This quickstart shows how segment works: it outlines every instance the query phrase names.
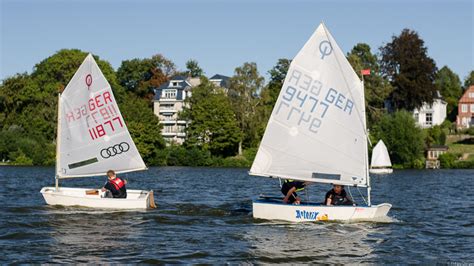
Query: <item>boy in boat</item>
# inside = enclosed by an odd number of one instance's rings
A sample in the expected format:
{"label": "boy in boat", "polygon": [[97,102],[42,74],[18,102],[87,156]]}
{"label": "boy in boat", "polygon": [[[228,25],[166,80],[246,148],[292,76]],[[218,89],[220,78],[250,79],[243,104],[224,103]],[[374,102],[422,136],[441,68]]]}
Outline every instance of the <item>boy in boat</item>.
{"label": "boy in boat", "polygon": [[108,178],[108,182],[106,183],[102,189],[103,192],[106,192],[105,197],[110,198],[125,198],[127,197],[126,186],[127,181],[120,178],[116,176],[115,172],[112,170],[108,170],[107,173]]}
{"label": "boy in boat", "polygon": [[335,184],[331,190],[326,193],[325,200],[325,205],[331,206],[332,205],[353,205],[353,201],[348,197],[342,185],[339,185]]}
{"label": "boy in boat", "polygon": [[284,203],[295,204],[300,204],[301,200],[297,195],[296,192],[304,190],[306,184],[307,183],[298,181],[290,180],[284,180],[284,182],[281,188],[281,192],[286,196],[283,200]]}

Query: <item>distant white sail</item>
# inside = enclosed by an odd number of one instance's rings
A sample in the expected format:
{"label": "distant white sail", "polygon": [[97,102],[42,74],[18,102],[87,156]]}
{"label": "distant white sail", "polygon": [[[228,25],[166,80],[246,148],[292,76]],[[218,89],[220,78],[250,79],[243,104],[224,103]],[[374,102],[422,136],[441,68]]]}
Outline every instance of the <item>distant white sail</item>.
{"label": "distant white sail", "polygon": [[363,85],[334,39],[322,23],[292,61],[279,96],[272,113],[255,159],[249,174],[289,178],[306,181],[347,184],[367,185],[367,146],[364,95]]}
{"label": "distant white sail", "polygon": [[65,89],[60,98],[60,106],[59,110],[60,118],[58,135],[59,153],[57,164],[57,175],[61,178],[100,175],[104,175],[108,169],[112,169],[119,173],[124,172],[147,169],[129,133],[125,122],[121,114],[111,88],[91,54],[89,54],[79,68]]}
{"label": "distant white sail", "polygon": [[372,151],[371,166],[372,167],[390,167],[392,166],[390,158],[388,152],[387,148],[382,140],[379,140],[379,141]]}

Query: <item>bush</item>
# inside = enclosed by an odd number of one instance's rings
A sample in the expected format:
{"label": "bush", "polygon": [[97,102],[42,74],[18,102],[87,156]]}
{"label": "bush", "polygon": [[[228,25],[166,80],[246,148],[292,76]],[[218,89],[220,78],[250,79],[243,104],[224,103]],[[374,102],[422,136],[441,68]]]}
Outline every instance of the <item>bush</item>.
{"label": "bush", "polygon": [[453,168],[464,169],[470,169],[474,168],[474,161],[472,160],[468,160],[470,161],[455,161],[453,167]]}
{"label": "bush", "polygon": [[458,156],[453,153],[444,153],[439,156],[440,163],[440,167],[443,168],[454,168],[455,164],[455,162]]}
{"label": "bush", "polygon": [[418,167],[423,164],[424,152],[424,135],[422,130],[416,126],[415,122],[411,114],[405,111],[399,111],[392,114],[387,114],[383,116],[378,124],[375,124],[372,130],[372,135],[376,140],[383,139],[388,149],[392,161],[394,165],[397,164],[403,165],[403,167]]}

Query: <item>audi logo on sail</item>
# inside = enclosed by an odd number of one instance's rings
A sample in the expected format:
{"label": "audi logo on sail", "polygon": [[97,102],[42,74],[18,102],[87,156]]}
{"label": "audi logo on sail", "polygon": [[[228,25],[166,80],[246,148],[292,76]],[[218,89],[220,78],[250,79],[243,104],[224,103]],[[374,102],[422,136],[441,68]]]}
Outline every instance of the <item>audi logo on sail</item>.
{"label": "audi logo on sail", "polygon": [[125,142],[121,142],[123,143],[118,144],[105,148],[100,151],[100,155],[105,159],[121,154],[127,152],[130,148],[129,144]]}

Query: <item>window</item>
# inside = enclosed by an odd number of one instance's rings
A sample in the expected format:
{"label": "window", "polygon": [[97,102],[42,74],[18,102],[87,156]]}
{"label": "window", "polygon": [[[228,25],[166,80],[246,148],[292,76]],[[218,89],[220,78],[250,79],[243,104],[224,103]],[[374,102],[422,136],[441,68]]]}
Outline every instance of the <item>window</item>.
{"label": "window", "polygon": [[160,109],[165,110],[174,110],[174,104],[161,104],[160,107]]}
{"label": "window", "polygon": [[426,125],[432,125],[432,113],[426,113]]}
{"label": "window", "polygon": [[462,113],[467,113],[468,106],[466,105],[468,104],[463,104],[461,105],[462,109]]}
{"label": "window", "polygon": [[174,132],[173,127],[174,126],[164,126],[164,128],[163,128],[165,133],[173,133]]}
{"label": "window", "polygon": [[470,112],[473,113],[474,113],[474,104],[470,104]]}
{"label": "window", "polygon": [[469,92],[468,97],[470,98],[474,98],[474,92]]}
{"label": "window", "polygon": [[173,89],[172,90],[166,89],[167,90],[163,90],[162,94],[162,98],[167,99],[175,99],[176,97],[177,90]]}
{"label": "window", "polygon": [[174,120],[173,115],[163,115],[163,121],[173,121]]}
{"label": "window", "polygon": [[415,121],[418,122],[419,120],[419,113],[415,113],[414,116]]}

